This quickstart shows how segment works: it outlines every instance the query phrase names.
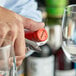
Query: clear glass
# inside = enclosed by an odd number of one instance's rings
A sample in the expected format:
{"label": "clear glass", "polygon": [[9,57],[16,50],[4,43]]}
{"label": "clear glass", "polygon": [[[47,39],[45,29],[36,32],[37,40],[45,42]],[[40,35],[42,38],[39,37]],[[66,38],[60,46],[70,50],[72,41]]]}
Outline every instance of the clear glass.
{"label": "clear glass", "polygon": [[66,55],[71,61],[76,62],[76,5],[74,4],[75,5],[70,5],[66,7],[64,13],[62,23],[62,46],[63,50]]}
{"label": "clear glass", "polygon": [[3,43],[0,43],[1,44],[0,47],[0,76],[15,76],[16,74],[16,63],[14,51],[13,47],[12,42],[6,39],[1,39],[0,37],[0,42],[3,41]]}

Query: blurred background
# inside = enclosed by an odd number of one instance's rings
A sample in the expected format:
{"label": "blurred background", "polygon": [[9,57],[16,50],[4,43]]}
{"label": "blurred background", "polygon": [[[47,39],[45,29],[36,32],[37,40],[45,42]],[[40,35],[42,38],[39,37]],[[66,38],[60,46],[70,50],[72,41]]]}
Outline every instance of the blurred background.
{"label": "blurred background", "polygon": [[36,0],[38,4],[38,8],[41,12],[42,13],[43,23],[44,21],[46,25],[45,28],[47,30],[48,34],[49,38],[48,36],[48,41],[45,45],[41,46],[42,52],[41,54],[35,53],[30,56],[31,57],[25,58],[23,63],[18,69],[18,75],[21,76],[75,76],[75,72],[74,67],[75,69],[75,64],[68,59],[65,55],[61,46],[62,42],[62,34],[61,30],[62,32],[61,27],[62,19],[64,11],[64,8],[68,5],[72,4],[76,4],[76,0]]}

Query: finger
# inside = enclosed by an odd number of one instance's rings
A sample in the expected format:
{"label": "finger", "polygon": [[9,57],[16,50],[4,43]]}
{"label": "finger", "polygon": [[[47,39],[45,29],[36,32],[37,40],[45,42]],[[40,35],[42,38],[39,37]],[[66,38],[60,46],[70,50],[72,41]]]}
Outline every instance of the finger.
{"label": "finger", "polygon": [[1,46],[3,42],[5,37],[7,34],[9,30],[9,27],[8,29],[7,24],[3,23],[0,22],[0,46]]}
{"label": "finger", "polygon": [[13,66],[13,57],[9,57],[8,63],[9,61],[9,67]]}
{"label": "finger", "polygon": [[[22,64],[22,60],[26,57],[24,56],[15,56],[16,58],[16,66],[18,66]],[[9,60],[9,66],[13,66],[13,57],[10,57]]]}
{"label": "finger", "polygon": [[[23,60],[22,59],[18,61],[16,61],[16,66],[20,66],[21,65]],[[10,62],[9,60],[9,67],[12,67],[13,65],[13,61]]]}
{"label": "finger", "polygon": [[34,21],[31,19],[23,17],[23,22],[24,28],[25,28],[31,31],[35,31],[40,29],[44,27],[46,25],[42,22],[38,22]]}
{"label": "finger", "polygon": [[25,54],[25,42],[24,33],[24,29],[22,25],[22,23],[20,28],[19,26],[20,31],[19,29],[18,33],[15,43],[15,52],[16,56],[24,56]]}
{"label": "finger", "polygon": [[[10,25],[10,29],[5,38],[12,42],[13,46],[15,41],[15,40],[17,36],[17,28],[16,24],[13,24],[13,27],[11,24],[7,24]],[[8,43],[9,42],[4,42],[4,45],[7,45]]]}
{"label": "finger", "polygon": [[17,61],[16,64],[16,66],[20,66],[21,65],[23,60],[19,61]]}
{"label": "finger", "polygon": [[25,58],[25,54],[24,56],[16,56],[16,64],[17,66],[21,65],[24,58]]}
{"label": "finger", "polygon": [[16,56],[16,61],[19,61],[25,58],[25,54],[24,56]]}
{"label": "finger", "polygon": [[16,63],[17,61],[16,65],[18,66],[21,65],[22,62],[25,56],[25,44],[24,31],[23,27],[21,27],[18,33],[17,38],[15,42],[15,55],[19,57],[16,57]]}

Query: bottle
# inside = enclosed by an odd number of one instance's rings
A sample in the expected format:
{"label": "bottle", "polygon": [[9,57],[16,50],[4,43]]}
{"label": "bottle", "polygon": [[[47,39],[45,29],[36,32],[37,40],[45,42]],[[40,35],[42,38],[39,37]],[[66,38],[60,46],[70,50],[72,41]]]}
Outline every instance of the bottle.
{"label": "bottle", "polygon": [[40,47],[42,50],[40,54],[41,57],[47,57],[53,54],[52,50],[49,45],[49,44],[46,43],[46,44]]}
{"label": "bottle", "polygon": [[68,0],[45,0],[46,4],[46,9],[48,16],[48,17],[57,18],[61,18],[63,16],[64,10],[64,9],[68,3]]}
{"label": "bottle", "polygon": [[27,76],[54,76],[54,54],[53,56],[52,51],[49,45],[50,44],[46,44],[42,46],[41,45],[42,52],[40,53],[35,53],[31,55],[31,56],[27,58]]}
{"label": "bottle", "polygon": [[59,49],[61,45],[62,41],[62,36],[61,23],[61,19],[53,18],[47,18],[47,26],[49,29],[49,33],[48,44],[50,45],[51,49],[55,51]]}
{"label": "bottle", "polygon": [[74,63],[69,60],[64,53],[61,47],[58,51],[57,49],[57,52],[55,54],[55,76],[74,76],[75,74],[74,67]]}

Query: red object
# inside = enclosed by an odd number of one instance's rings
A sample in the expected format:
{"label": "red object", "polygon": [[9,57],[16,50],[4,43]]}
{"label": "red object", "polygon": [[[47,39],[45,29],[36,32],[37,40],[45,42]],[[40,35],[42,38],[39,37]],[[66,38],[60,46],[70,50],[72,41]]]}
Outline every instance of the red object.
{"label": "red object", "polygon": [[47,40],[48,36],[47,31],[43,28],[39,30],[34,32],[26,32],[25,34],[25,38],[26,38],[33,41],[41,42]]}

